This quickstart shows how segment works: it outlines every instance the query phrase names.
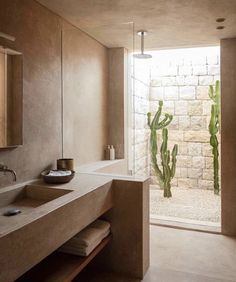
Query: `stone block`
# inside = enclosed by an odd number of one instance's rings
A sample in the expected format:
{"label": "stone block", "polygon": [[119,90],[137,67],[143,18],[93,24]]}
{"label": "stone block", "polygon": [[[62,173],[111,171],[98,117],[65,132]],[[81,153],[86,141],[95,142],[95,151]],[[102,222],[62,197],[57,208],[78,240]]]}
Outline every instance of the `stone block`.
{"label": "stone block", "polygon": [[183,100],[191,100],[195,99],[196,91],[194,86],[182,86],[184,87],[179,87],[179,98]]}
{"label": "stone block", "polygon": [[148,140],[149,133],[147,129],[136,129],[135,132],[135,144],[144,143],[142,142],[147,142]]}
{"label": "stone block", "polygon": [[178,100],[178,87],[174,86],[167,86],[169,87],[165,87],[164,90],[164,99],[167,100]]}
{"label": "stone block", "polygon": [[208,133],[208,142],[204,144],[202,144],[202,155],[208,157],[212,157],[212,148],[209,142],[210,142],[210,137]]}
{"label": "stone block", "polygon": [[191,129],[194,130],[205,130],[203,129],[207,130],[206,121],[206,117],[202,116],[191,116]]}
{"label": "stone block", "polygon": [[[179,123],[178,116],[174,116],[173,119],[169,125],[168,124],[168,129],[171,130],[178,130],[179,128]],[[183,137],[183,134],[182,135]]]}
{"label": "stone block", "polygon": [[179,69],[178,74],[181,75],[192,75],[192,67],[190,66],[179,66]]}
{"label": "stone block", "polygon": [[177,155],[177,166],[181,168],[185,168],[192,167],[192,157],[187,155],[183,156],[184,155]]}
{"label": "stone block", "polygon": [[138,129],[142,129],[147,128],[147,119],[146,115],[142,114],[135,114],[135,128]]}
{"label": "stone block", "polygon": [[194,168],[188,168],[188,178],[193,178],[197,179],[202,178],[202,169]]}
{"label": "stone block", "polygon": [[220,75],[220,66],[218,65],[209,65],[208,68],[208,75]]}
{"label": "stone block", "polygon": [[137,98],[138,97],[145,99],[149,99],[149,86],[148,86],[141,82],[137,80],[135,80],[134,83],[135,84],[134,89],[134,94]]}
{"label": "stone block", "polygon": [[178,130],[169,130],[169,140],[172,141],[183,141],[183,132]]}
{"label": "stone block", "polygon": [[189,102],[188,113],[190,115],[196,115],[194,116],[202,115],[203,111],[203,102],[201,101],[191,101]]}
{"label": "stone block", "polygon": [[176,76],[169,76],[165,77],[162,77],[162,85],[165,86],[173,86],[177,85],[176,80]]}
{"label": "stone block", "polygon": [[183,178],[178,178],[178,187],[181,188],[190,189],[194,188],[193,189],[198,187],[198,183],[197,179]]}
{"label": "stone block", "polygon": [[203,101],[203,115],[208,115],[209,117],[211,113],[211,109],[212,101],[210,100],[206,101]]}
{"label": "stone block", "polygon": [[184,132],[184,141],[189,142],[199,142],[204,143],[209,142],[209,133],[206,131],[191,131],[193,130]]}
{"label": "stone block", "polygon": [[200,65],[196,66],[193,66],[193,75],[207,75],[207,66],[205,65]]}
{"label": "stone block", "polygon": [[202,76],[199,76],[199,85],[212,85],[214,82],[213,78],[215,78],[211,75],[206,75]]}
{"label": "stone block", "polygon": [[191,125],[190,121],[190,117],[188,116],[179,116],[179,130],[186,130],[190,129],[190,125]]}
{"label": "stone block", "polygon": [[213,181],[207,180],[205,180],[199,179],[198,184],[200,189],[212,190],[214,189],[214,185]]}
{"label": "stone block", "polygon": [[205,167],[205,158],[201,156],[194,156],[192,159],[192,166],[193,168],[204,169]]}
{"label": "stone block", "polygon": [[167,66],[162,66],[158,68],[157,67],[156,73],[160,76],[176,76],[178,73],[178,67],[176,66],[171,66],[165,65]]}
{"label": "stone block", "polygon": [[198,77],[196,76],[186,76],[184,81],[184,85],[189,86],[197,86],[198,84]]}
{"label": "stone block", "polygon": [[196,98],[200,100],[208,100],[210,99],[208,95],[209,87],[210,86],[197,86],[196,89]]}
{"label": "stone block", "polygon": [[188,174],[188,169],[186,168],[180,168],[180,178],[187,178]]}
{"label": "stone block", "polygon": [[213,157],[205,157],[205,168],[210,169],[214,168],[213,167]]}
{"label": "stone block", "polygon": [[164,98],[164,87],[159,86],[161,87],[151,87],[150,90],[150,100],[155,100],[153,101],[159,100],[163,100]]}
{"label": "stone block", "polygon": [[214,178],[213,169],[204,169],[203,172],[203,177],[201,177],[205,180],[209,180],[213,181]]}
{"label": "stone block", "polygon": [[149,102],[148,100],[136,97],[135,100],[135,113],[139,113],[144,114],[146,115],[149,110]]}
{"label": "stone block", "polygon": [[185,84],[185,77],[183,76],[177,76],[176,79],[176,85],[180,86],[184,86]]}
{"label": "stone block", "polygon": [[155,80],[154,77],[151,81],[150,85],[153,87],[162,86],[162,77],[155,77]]}
{"label": "stone block", "polygon": [[188,114],[188,102],[186,101],[176,101],[175,104],[175,115],[179,115],[183,116]]}
{"label": "stone block", "polygon": [[185,142],[178,142],[178,154],[181,155],[187,155],[188,154],[188,150],[187,143]]}
{"label": "stone block", "polygon": [[202,144],[200,143],[188,143],[188,154],[191,156],[201,156],[202,150]]}
{"label": "stone block", "polygon": [[163,113],[167,113],[172,114],[174,115],[175,103],[174,101],[164,101],[163,106]]}
{"label": "stone block", "polygon": [[135,147],[135,159],[137,160],[141,158],[146,157],[148,154],[148,146],[146,142],[144,143],[136,144]]}

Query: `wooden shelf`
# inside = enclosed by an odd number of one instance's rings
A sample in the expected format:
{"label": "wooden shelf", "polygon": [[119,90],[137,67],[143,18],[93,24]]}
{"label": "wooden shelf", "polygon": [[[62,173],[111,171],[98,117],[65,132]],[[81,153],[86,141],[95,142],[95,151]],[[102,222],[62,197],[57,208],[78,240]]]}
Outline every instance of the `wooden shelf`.
{"label": "wooden shelf", "polygon": [[73,280],[84,268],[108,243],[111,239],[112,235],[108,235],[93,251],[90,255],[86,257],[82,257],[74,255],[57,252],[55,252],[50,255],[41,262],[34,267],[19,278],[15,281],[22,282],[33,282],[31,281],[38,282],[69,282]]}

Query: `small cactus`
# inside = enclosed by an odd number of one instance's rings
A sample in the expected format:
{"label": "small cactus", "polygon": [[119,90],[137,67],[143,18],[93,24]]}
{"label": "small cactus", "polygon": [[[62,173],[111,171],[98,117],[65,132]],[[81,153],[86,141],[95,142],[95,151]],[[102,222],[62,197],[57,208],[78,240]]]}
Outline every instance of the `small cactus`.
{"label": "small cactus", "polygon": [[217,80],[215,85],[215,89],[212,85],[209,88],[209,96],[213,102],[213,103],[211,107],[211,116],[209,126],[209,132],[211,136],[210,139],[210,144],[212,147],[213,160],[214,176],[214,194],[219,195],[220,188],[219,181],[219,155],[218,142],[217,135],[220,129],[220,84],[219,80]]}
{"label": "small cactus", "polygon": [[[151,113],[147,113],[148,119],[148,125],[151,131],[150,139],[151,151],[151,158],[153,167],[156,175],[159,181],[161,188],[164,189],[164,197],[172,197],[171,190],[171,181],[175,175],[176,165],[176,158],[178,150],[178,147],[175,143],[170,157],[170,150],[168,150],[168,130],[165,126],[169,125],[173,118],[173,116],[169,114],[165,114],[165,117],[160,122],[160,118],[162,113],[163,101],[159,101],[159,107],[151,123]],[[158,147],[157,144],[157,130],[162,129],[162,143],[160,151],[162,170],[159,167],[157,160]]]}

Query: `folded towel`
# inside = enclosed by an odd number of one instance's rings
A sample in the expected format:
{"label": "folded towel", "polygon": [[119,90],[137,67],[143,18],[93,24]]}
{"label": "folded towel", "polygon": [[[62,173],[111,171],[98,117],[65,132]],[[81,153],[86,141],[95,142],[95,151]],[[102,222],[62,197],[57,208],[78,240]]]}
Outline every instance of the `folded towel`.
{"label": "folded towel", "polygon": [[91,245],[95,242],[96,242],[102,238],[103,239],[105,235],[106,235],[108,230],[110,230],[110,223],[102,220],[97,220],[91,224],[80,232],[74,237],[70,240],[72,240],[78,245],[86,246],[87,247]]}
{"label": "folded towel", "polygon": [[67,176],[72,174],[73,173],[69,170],[50,170],[48,174],[46,175],[49,176]]}
{"label": "folded towel", "polygon": [[71,244],[71,240],[66,243],[61,247],[57,250],[64,253],[67,253],[80,256],[87,256],[100,244],[103,239],[109,235],[110,231],[109,229],[104,235],[104,237],[99,239],[89,246],[85,247],[86,246],[78,246]]}

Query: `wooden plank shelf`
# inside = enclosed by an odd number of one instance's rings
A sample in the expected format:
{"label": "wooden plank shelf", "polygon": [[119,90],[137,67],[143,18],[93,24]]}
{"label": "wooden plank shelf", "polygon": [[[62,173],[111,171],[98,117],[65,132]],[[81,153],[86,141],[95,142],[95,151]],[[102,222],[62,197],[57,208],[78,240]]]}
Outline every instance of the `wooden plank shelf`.
{"label": "wooden plank shelf", "polygon": [[91,261],[108,243],[111,240],[112,236],[111,234],[102,240],[102,241],[93,251],[91,254],[86,257],[82,257],[74,255],[58,252],[54,252],[34,267],[20,277],[15,281],[20,282],[69,282],[73,280],[87,265]]}

